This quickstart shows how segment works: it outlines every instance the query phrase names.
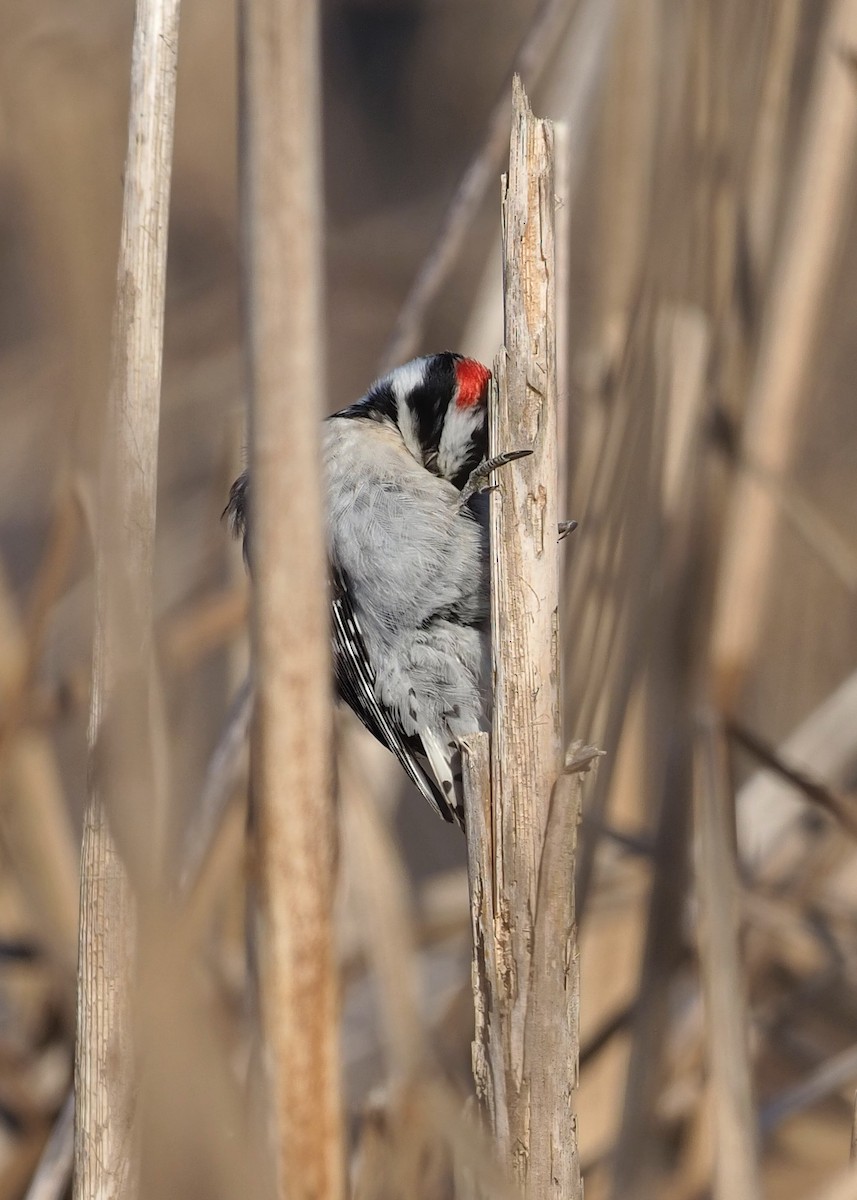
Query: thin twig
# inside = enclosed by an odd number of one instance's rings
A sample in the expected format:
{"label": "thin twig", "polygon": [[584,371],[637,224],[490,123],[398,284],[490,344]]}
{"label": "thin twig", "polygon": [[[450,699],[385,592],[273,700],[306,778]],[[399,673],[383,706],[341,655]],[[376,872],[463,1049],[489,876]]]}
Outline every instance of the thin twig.
{"label": "thin twig", "polygon": [[384,366],[391,367],[411,357],[418,348],[424,323],[431,307],[459,260],[461,248],[489,188],[495,181],[502,165],[507,145],[511,110],[510,89],[512,77],[517,74],[525,78],[532,90],[580,0],[544,0],[516,55],[514,63],[491,113],[483,140],[464,173],[448,206],[440,227],[401,309],[383,356]]}
{"label": "thin twig", "polygon": [[828,567],[834,577],[852,594],[857,593],[857,551],[820,509],[808,497],[795,480],[775,476],[764,465],[753,460],[744,449],[738,459],[740,468],[768,492],[779,507],[783,518],[818,559]]}
{"label": "thin twig", "polygon": [[731,720],[726,727],[729,735],[763,765],[776,773],[803,793],[807,798],[833,816],[852,837],[857,837],[857,804],[850,801],[846,795],[830,787],[812,775],[788,762],[781,752],[737,720]]}
{"label": "thin twig", "polygon": [[[806,843],[802,819],[806,809],[805,799],[795,795],[794,786],[768,771],[761,771],[752,776],[740,789],[736,800],[738,845],[741,858],[755,877],[772,884],[778,879],[787,878],[791,869],[805,857]],[[820,774],[835,786],[845,781],[857,763],[857,672],[850,676],[808,716],[777,750],[777,757],[792,767],[816,777]]]}
{"label": "thin twig", "polygon": [[[561,298],[560,290],[565,272],[562,239],[570,236],[572,218],[579,186],[584,182],[594,133],[598,123],[598,102],[605,76],[605,67],[614,26],[621,7],[620,0],[575,0],[574,17],[565,33],[544,86],[544,109],[562,119],[564,148],[554,148],[560,170],[559,153],[564,159],[563,179],[558,181],[557,197],[564,205],[557,216],[557,278],[558,392],[561,396],[571,376],[563,371],[563,330],[569,317],[568,307]],[[483,271],[472,310],[461,339],[462,349],[484,362],[492,357],[503,334],[502,262],[492,254]]]}

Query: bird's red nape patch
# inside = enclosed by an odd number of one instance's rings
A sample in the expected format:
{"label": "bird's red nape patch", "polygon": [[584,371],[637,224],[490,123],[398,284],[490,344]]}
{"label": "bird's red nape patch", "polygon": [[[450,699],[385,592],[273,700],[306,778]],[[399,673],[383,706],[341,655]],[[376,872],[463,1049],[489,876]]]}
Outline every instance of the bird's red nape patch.
{"label": "bird's red nape patch", "polygon": [[472,359],[461,359],[456,362],[455,369],[458,391],[455,402],[457,407],[461,409],[467,409],[477,403],[484,394],[491,374],[486,367]]}

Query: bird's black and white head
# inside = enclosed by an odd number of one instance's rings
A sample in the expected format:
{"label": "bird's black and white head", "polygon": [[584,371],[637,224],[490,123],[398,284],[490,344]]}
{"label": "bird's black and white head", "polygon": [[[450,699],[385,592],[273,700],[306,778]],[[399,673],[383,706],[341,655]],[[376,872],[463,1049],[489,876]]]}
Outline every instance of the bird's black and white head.
{"label": "bird's black and white head", "polygon": [[490,372],[482,364],[458,354],[446,352],[413,360],[395,369],[372,385],[361,401],[334,415],[341,417],[367,418],[395,424],[409,453],[428,470],[462,489],[474,468],[485,458],[487,451],[487,403]]}
{"label": "bird's black and white head", "polygon": [[[487,403],[490,372],[485,366],[460,354],[445,352],[413,360],[395,369],[371,385],[361,400],[333,414],[330,419],[348,418],[370,420],[391,425],[398,430],[409,453],[430,472],[449,481],[460,490],[464,488],[472,472],[486,457],[488,437]],[[250,491],[249,476],[246,470],[233,484],[224,514],[236,535],[243,537],[245,557],[249,559],[249,519]]]}

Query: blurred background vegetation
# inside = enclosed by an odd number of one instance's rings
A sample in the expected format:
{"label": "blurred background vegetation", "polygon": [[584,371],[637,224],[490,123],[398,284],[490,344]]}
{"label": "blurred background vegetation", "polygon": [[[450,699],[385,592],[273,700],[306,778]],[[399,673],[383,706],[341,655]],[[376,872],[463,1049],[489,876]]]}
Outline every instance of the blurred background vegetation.
{"label": "blurred background vegetation", "polygon": [[[568,19],[527,83],[537,114],[572,121],[567,281],[569,515],[582,521],[567,552],[567,732],[608,752],[583,823],[581,1150],[589,1197],[705,1197],[712,1187],[715,1028],[700,1007],[699,868],[693,869],[693,723],[702,697],[728,722],[731,776],[739,795],[741,949],[764,1194],[781,1200],[808,1196],[847,1161],[857,1069],[857,939],[854,846],[857,770],[857,696],[841,692],[857,665],[857,252],[853,213],[854,138],[841,140],[841,222],[824,202],[809,218],[836,233],[795,409],[789,414],[783,471],[763,483],[778,508],[757,637],[737,676],[709,675],[708,633],[730,503],[742,474],[765,476],[741,430],[777,302],[778,268],[801,237],[788,215],[804,179],[807,121],[825,62],[852,80],[857,40],[830,41],[829,19],[850,6],[815,0],[622,0],[608,42],[593,41],[594,83],[585,106],[573,95],[596,5],[568,0]],[[77,897],[76,861],[86,776],[85,732],[91,655],[93,483],[105,400],[125,146],[132,3],[101,0],[6,0],[0,9],[0,1183],[0,1200],[22,1195],[70,1083]],[[160,664],[169,717],[173,842],[180,846],[231,696],[246,672],[244,570],[219,518],[244,447],[236,163],[235,13],[229,0],[184,0],[167,300],[156,585]],[[378,375],[397,315],[463,172],[477,151],[538,6],[530,0],[326,0],[323,23],[329,408],[349,403]],[[372,790],[392,819],[411,893],[425,1020],[441,1073],[466,1090],[472,1018],[464,839],[436,820],[381,757]],[[206,977],[206,1014],[240,1075],[244,980],[242,827],[239,802],[200,901],[199,969]],[[498,246],[498,187],[490,186],[414,351],[456,349],[490,359],[499,340],[498,285],[479,283]],[[364,951],[366,913],[346,888],[343,912],[345,1086],[353,1136],[384,1143],[384,1124],[363,1122],[371,1090],[387,1077],[386,1037]],[[772,774],[756,776],[765,749],[779,746],[834,695],[842,699],[835,750],[777,752]],[[698,434],[671,475],[676,421]],[[444,1196],[443,1172],[424,1171],[419,1195]],[[755,602],[737,586],[724,599],[729,607]],[[808,780],[782,781],[790,763],[812,777]],[[766,802],[740,799],[768,781]],[[365,1183],[364,1196],[403,1194]],[[346,876],[361,871],[344,847]]]}

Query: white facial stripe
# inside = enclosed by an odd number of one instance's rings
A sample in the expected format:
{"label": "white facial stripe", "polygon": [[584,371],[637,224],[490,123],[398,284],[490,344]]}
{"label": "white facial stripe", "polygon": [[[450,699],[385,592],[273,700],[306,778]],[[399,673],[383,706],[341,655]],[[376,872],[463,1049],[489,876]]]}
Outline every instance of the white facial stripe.
{"label": "white facial stripe", "polygon": [[413,391],[424,383],[426,370],[426,358],[421,358],[408,363],[392,372],[387,378],[397,402],[398,410],[398,424],[405,446],[418,462],[422,462],[422,451],[417,433],[416,418],[412,408],[407,399]]}
{"label": "white facial stripe", "polygon": [[438,471],[444,478],[451,479],[461,470],[472,448],[473,436],[484,420],[484,410],[477,404],[461,410],[453,402],[448,409],[440,441],[438,460]]}

